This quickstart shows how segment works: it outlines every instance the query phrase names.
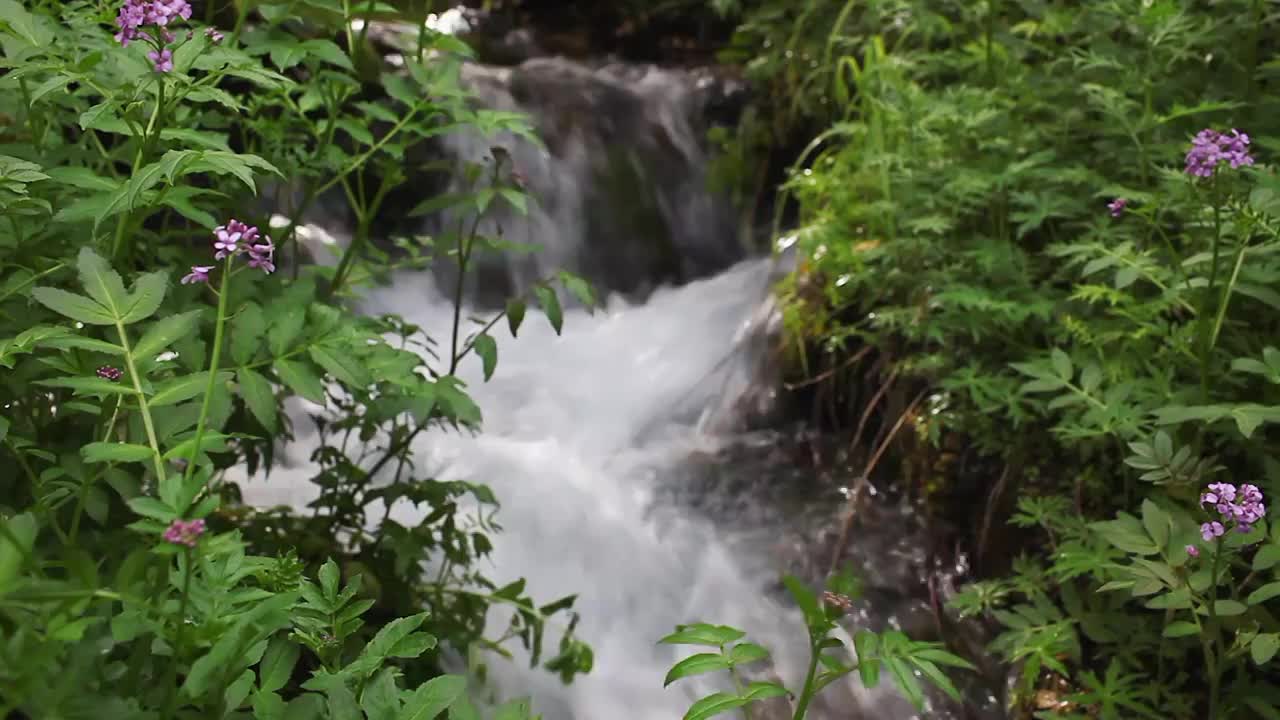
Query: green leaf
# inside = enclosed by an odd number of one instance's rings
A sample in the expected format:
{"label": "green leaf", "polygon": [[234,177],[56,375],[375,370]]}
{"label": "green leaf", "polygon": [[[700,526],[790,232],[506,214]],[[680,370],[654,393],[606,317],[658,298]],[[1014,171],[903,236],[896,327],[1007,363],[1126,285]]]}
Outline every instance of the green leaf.
{"label": "green leaf", "polygon": [[270,384],[263,376],[252,370],[245,368],[240,368],[236,373],[240,393],[246,405],[255,418],[269,431],[274,433],[278,429],[277,416],[277,403]]}
{"label": "green leaf", "polygon": [[1159,548],[1163,548],[1168,545],[1172,526],[1172,520],[1168,513],[1163,510],[1150,499],[1145,499],[1142,504],[1142,521],[1147,532]]}
{"label": "green leaf", "polygon": [[432,679],[420,686],[408,698],[399,716],[399,720],[431,720],[450,707],[462,697],[466,687],[466,678],[454,675],[444,675]]}
{"label": "green leaf", "polygon": [[81,453],[86,463],[113,462],[140,462],[150,460],[153,456],[151,448],[146,446],[133,444],[114,442],[93,442],[81,447]]}
{"label": "green leaf", "polygon": [[361,657],[373,659],[379,663],[387,657],[396,657],[395,652],[397,645],[410,636],[426,621],[428,614],[424,612],[411,616],[399,618],[382,627],[378,632],[369,642],[361,653]]}
{"label": "green leaf", "polygon": [[865,687],[873,689],[878,686],[880,675],[880,661],[878,657],[879,643],[879,636],[873,632],[865,629],[857,631],[854,637],[854,644],[858,659],[858,669],[862,683]]}
{"label": "green leaf", "polygon": [[892,657],[882,659],[893,677],[896,685],[906,698],[918,711],[923,708],[924,700],[923,688],[915,676],[903,661]]}
{"label": "green leaf", "polygon": [[36,17],[26,10],[23,5],[15,0],[0,0],[0,23],[6,26],[13,35],[36,47],[47,47],[51,45],[54,37],[52,32],[42,25],[37,23]]}
{"label": "green leaf", "polygon": [[[454,705],[449,709],[449,720],[482,720],[481,716],[472,703],[464,696]],[[371,715],[369,720],[376,720]],[[528,716],[520,716],[522,720]]]}
{"label": "green leaf", "polygon": [[523,299],[515,298],[507,300],[506,307],[506,313],[509,329],[513,338],[517,337],[519,328],[523,321],[526,313],[526,305]]}
{"label": "green leaf", "polygon": [[594,309],[596,302],[595,294],[589,283],[577,276],[567,272],[561,271],[559,275],[560,280],[564,287],[589,311]]}
{"label": "green leaf", "polygon": [[372,380],[367,372],[356,358],[345,352],[336,352],[332,349],[320,346],[312,346],[309,350],[309,354],[314,361],[327,372],[347,387],[358,390],[363,390],[371,384]]}
{"label": "green leaf", "polygon": [[72,389],[74,395],[127,395],[134,394],[135,390],[131,385],[120,382],[113,382],[104,378],[94,377],[70,377],[39,381],[36,381],[37,385]]}
{"label": "green leaf", "polygon": [[359,720],[361,713],[354,694],[345,684],[336,683],[329,686],[326,690],[328,701],[329,718],[352,718],[352,720]]}
{"label": "green leaf", "polygon": [[280,359],[275,362],[273,366],[277,374],[286,385],[299,395],[315,403],[322,405],[326,403],[326,397],[323,383],[311,370],[301,363]]}
{"label": "green leaf", "polygon": [[1070,357],[1065,352],[1057,348],[1053,348],[1051,355],[1052,363],[1056,374],[1063,380],[1068,381],[1074,376],[1074,367]]}
{"label": "green leaf", "polygon": [[535,286],[533,291],[548,320],[556,334],[560,334],[563,323],[563,312],[557,295],[553,288],[545,286]]}
{"label": "green leaf", "polygon": [[300,646],[282,635],[272,639],[269,644],[259,667],[260,683],[260,688],[262,692],[272,693],[282,688],[288,683],[300,655]]}
{"label": "green leaf", "polygon": [[703,698],[694,703],[685,715],[683,720],[701,720],[726,713],[743,706],[750,702],[746,699],[721,692]]}
{"label": "green leaf", "polygon": [[22,568],[25,558],[30,556],[39,529],[34,516],[29,513],[24,513],[8,518],[0,518],[0,523],[6,531],[0,533],[0,596],[11,590],[13,582]]}
{"label": "green leaf", "polygon": [[300,335],[306,320],[305,308],[292,302],[285,301],[282,308],[274,309],[270,332],[268,333],[269,347],[273,356],[278,357],[283,355],[291,349],[294,342]]}
{"label": "green leaf", "polygon": [[128,297],[121,320],[125,324],[135,323],[151,317],[159,308],[165,296],[168,283],[168,278],[166,272],[158,271],[140,276],[135,282],[133,288]]}
{"label": "green leaf", "polygon": [[264,313],[258,304],[249,301],[230,321],[230,347],[232,357],[236,363],[243,365],[252,362],[266,335],[267,323]]}
{"label": "green leaf", "polygon": [[483,373],[486,381],[491,378],[495,369],[497,361],[497,344],[494,338],[487,334],[480,334],[473,340],[473,347],[482,360]]}
{"label": "green leaf", "polygon": [[738,665],[747,664],[768,658],[769,654],[768,650],[761,646],[753,643],[741,643],[733,647],[729,654],[729,660],[734,666]]}
{"label": "green leaf", "polygon": [[[361,706],[365,713],[367,720],[396,720],[401,710],[400,691],[396,684],[395,671],[390,668],[382,668],[366,686],[361,696]],[[458,720],[452,715],[453,720]]]}
{"label": "green leaf", "polygon": [[776,683],[757,681],[750,683],[740,696],[741,698],[750,702],[785,696],[789,694],[787,689]]}
{"label": "green leaf", "polygon": [[1169,624],[1164,629],[1162,636],[1168,638],[1177,638],[1195,635],[1199,634],[1200,630],[1199,626],[1192,622],[1186,621],[1178,621]]}
{"label": "green leaf", "polygon": [[137,514],[167,523],[176,517],[177,513],[174,509],[157,499],[145,496],[141,496],[130,500],[127,504]]}
{"label": "green leaf", "polygon": [[721,647],[739,640],[745,636],[744,632],[733,627],[712,625],[703,623],[677,627],[677,631],[661,639],[658,643],[677,645],[697,645],[715,647]]}
{"label": "green leaf", "polygon": [[[1237,601],[1226,599],[1219,599],[1214,602],[1214,611],[1218,617],[1231,617],[1243,614],[1248,610],[1246,605]],[[1208,614],[1208,610],[1201,607],[1200,614]],[[1256,590],[1254,594],[1258,594]]]}
{"label": "green leaf", "polygon": [[[1255,555],[1252,562],[1252,569],[1256,571],[1260,571],[1269,569],[1280,563],[1280,544],[1271,543],[1261,548]],[[1279,523],[1276,527],[1280,527]]]}
{"label": "green leaf", "polygon": [[[158,385],[154,394],[149,401],[150,407],[159,407],[175,404],[198,396],[204,393],[209,379],[207,373],[195,373],[173,378]],[[232,379],[232,372],[220,371],[215,379],[215,391]]]}
{"label": "green leaf", "polygon": [[664,687],[679,679],[687,677],[730,668],[732,664],[726,656],[716,653],[699,653],[686,658],[675,664],[667,673],[664,682]]}
{"label": "green leaf", "polygon": [[57,313],[81,323],[97,325],[115,325],[115,317],[109,310],[90,298],[56,288],[48,287],[35,287],[30,294],[38,302]]}
{"label": "green leaf", "polygon": [[251,691],[254,679],[254,674],[252,670],[247,669],[225,690],[223,698],[223,709],[229,712],[239,709]]}
{"label": "green leaf", "polygon": [[149,358],[158,354],[173,343],[188,336],[194,329],[202,311],[197,309],[175,315],[171,315],[152,324],[133,348],[134,356],[142,358]]}
{"label": "green leaf", "polygon": [[114,318],[123,318],[128,300],[121,276],[110,267],[109,263],[87,246],[81,248],[77,261],[80,281],[88,294],[99,304],[108,310]]}
{"label": "green leaf", "polygon": [[[1258,605],[1280,595],[1280,582],[1271,582],[1260,587],[1251,593],[1247,598],[1248,605]],[[1220,605],[1224,601],[1218,601]]]}
{"label": "green leaf", "polygon": [[1250,650],[1251,657],[1256,665],[1263,665],[1273,659],[1280,647],[1280,635],[1273,633],[1264,633],[1256,636],[1251,643]]}

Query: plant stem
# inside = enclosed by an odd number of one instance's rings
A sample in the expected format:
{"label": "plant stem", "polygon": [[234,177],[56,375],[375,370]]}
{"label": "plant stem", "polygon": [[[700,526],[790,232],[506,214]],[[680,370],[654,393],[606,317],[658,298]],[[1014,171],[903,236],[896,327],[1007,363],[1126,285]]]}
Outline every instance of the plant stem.
{"label": "plant stem", "polygon": [[184,483],[190,480],[194,472],[196,460],[201,452],[201,445],[207,422],[211,400],[215,387],[225,326],[227,299],[229,295],[231,271],[231,267],[234,256],[229,254],[224,264],[220,290],[218,294],[218,306],[214,342],[212,347],[205,393],[193,440],[194,444],[184,474]]}
{"label": "plant stem", "polygon": [[811,632],[811,655],[801,693],[797,705],[793,720],[804,720],[810,702],[814,693],[813,687],[815,682],[820,653],[819,640],[814,638]]}
{"label": "plant stem", "polygon": [[164,483],[166,478],[163,460],[149,407],[141,385],[141,381],[123,323],[117,319],[116,327],[123,348],[126,365],[131,381],[137,396],[138,403],[149,445],[152,451],[153,464],[156,475],[157,486]]}
{"label": "plant stem", "polygon": [[185,641],[186,627],[186,620],[185,615],[189,596],[192,571],[192,554],[191,549],[187,548],[184,553],[184,575],[182,591],[179,601],[179,607],[176,619],[178,624],[173,651],[173,661],[169,671],[170,680],[168,684],[165,717],[170,718],[175,718],[178,704],[177,679],[179,661]]}

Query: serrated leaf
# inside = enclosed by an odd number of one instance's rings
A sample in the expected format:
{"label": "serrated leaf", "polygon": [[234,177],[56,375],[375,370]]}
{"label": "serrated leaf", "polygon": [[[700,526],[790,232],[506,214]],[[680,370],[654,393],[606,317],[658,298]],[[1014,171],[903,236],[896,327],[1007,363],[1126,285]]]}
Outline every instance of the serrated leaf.
{"label": "serrated leaf", "polygon": [[[361,707],[365,713],[367,720],[396,720],[401,708],[400,697],[400,691],[396,684],[395,671],[390,668],[382,668],[366,686],[361,696]],[[452,720],[459,719],[451,715]]]}
{"label": "serrated leaf", "polygon": [[230,321],[230,348],[232,357],[235,362],[242,365],[250,363],[254,358],[266,335],[267,327],[267,321],[261,307],[253,302],[248,302]]}
{"label": "serrated leaf", "polygon": [[418,688],[407,698],[398,720],[432,720],[451,706],[461,698],[466,688],[466,678],[454,675],[444,675],[428,681]]}
{"label": "serrated leaf", "polygon": [[48,287],[37,287],[32,289],[32,298],[49,309],[73,320],[87,324],[100,325],[115,325],[115,317],[110,310],[90,298],[56,288]]}
{"label": "serrated leaf", "polygon": [[273,433],[277,430],[277,404],[270,384],[261,374],[246,368],[240,368],[236,373],[240,394],[249,410],[264,428]]}
{"label": "serrated leaf", "polygon": [[358,389],[364,389],[373,381],[356,358],[341,350],[318,346],[313,346],[307,350],[312,359],[327,372],[349,388]]}
{"label": "serrated leaf", "polygon": [[143,358],[149,358],[158,354],[174,342],[184,338],[193,331],[201,314],[202,310],[194,310],[169,316],[153,323],[143,335],[133,348],[135,356]]}
{"label": "serrated leaf", "polygon": [[301,397],[321,405],[325,404],[326,398],[324,386],[319,377],[303,364],[298,362],[280,359],[276,361],[273,366],[276,372],[284,383]]}
{"label": "serrated leaf", "polygon": [[1150,499],[1143,500],[1141,509],[1143,524],[1147,532],[1158,547],[1163,548],[1168,544],[1172,525],[1171,517]]}

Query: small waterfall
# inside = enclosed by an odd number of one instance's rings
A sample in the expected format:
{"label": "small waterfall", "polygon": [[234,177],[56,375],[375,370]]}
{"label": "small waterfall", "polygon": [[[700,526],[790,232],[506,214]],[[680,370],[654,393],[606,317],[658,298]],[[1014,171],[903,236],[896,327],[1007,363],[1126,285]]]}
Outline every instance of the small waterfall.
{"label": "small waterfall", "polygon": [[[685,477],[690,458],[715,455],[744,424],[743,397],[758,406],[768,402],[746,392],[758,384],[775,318],[768,292],[779,267],[770,259],[745,259],[728,206],[706,190],[707,173],[698,117],[700,82],[695,73],[618,65],[590,68],[563,60],[534,60],[512,70],[470,65],[463,76],[487,108],[530,114],[545,147],[515,137],[483,138],[464,133],[444,139],[443,151],[460,161],[476,160],[494,144],[508,149],[535,202],[528,217],[498,216],[484,230],[545,248],[537,255],[491,263],[468,295],[478,316],[500,298],[559,268],[580,272],[609,294],[596,314],[570,308],[560,337],[532,312],[517,339],[499,338],[498,372],[484,383],[478,358],[467,360],[459,371],[484,413],[484,430],[477,438],[443,431],[423,435],[413,448],[421,468],[437,477],[487,483],[502,502],[490,576],[499,583],[525,577],[534,596],[547,599],[577,592],[580,634],[595,650],[595,669],[566,687],[547,672],[494,658],[491,674],[506,694],[530,695],[547,720],[675,720],[716,681],[661,686],[667,667],[688,652],[655,644],[678,623],[705,621],[737,625],[774,651],[774,669],[790,687],[798,688],[806,662],[805,632],[797,613],[769,594],[777,572],[741,551],[735,527],[718,526],[670,501],[669,486]],[[422,275],[405,275],[368,297],[365,311],[397,313],[441,338],[450,330],[452,268]],[[289,464],[244,484],[246,501],[302,506],[313,498],[306,419],[298,407],[294,419],[300,434]],[[886,691],[866,692],[853,683],[835,685],[810,716],[816,720],[912,718],[902,699]],[[396,506],[392,517],[411,524],[417,511]],[[505,623],[503,610],[494,609],[494,628]]]}

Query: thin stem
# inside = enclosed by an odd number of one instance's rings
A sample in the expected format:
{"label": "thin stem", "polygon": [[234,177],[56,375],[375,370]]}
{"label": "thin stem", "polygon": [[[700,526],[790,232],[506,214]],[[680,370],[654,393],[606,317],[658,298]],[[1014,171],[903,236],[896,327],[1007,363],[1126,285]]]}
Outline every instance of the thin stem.
{"label": "thin stem", "polygon": [[176,619],[178,624],[173,651],[173,662],[170,667],[165,714],[167,718],[175,718],[178,704],[177,681],[178,667],[184,644],[187,624],[185,616],[190,589],[192,570],[192,551],[188,547],[184,552],[184,575],[182,591],[179,601],[179,607]]}
{"label": "thin stem", "polygon": [[[1221,680],[1224,655],[1222,648],[1221,637],[1216,606],[1217,602],[1216,590],[1209,599],[1209,608],[1211,637],[1206,641],[1212,644],[1214,652],[1214,661],[1209,669],[1210,681],[1210,691],[1208,720],[1216,720],[1218,713]],[[1220,538],[1215,544],[1210,587],[1216,589],[1222,553],[1223,542]]]}
{"label": "thin stem", "polygon": [[128,340],[126,331],[122,321],[116,320],[116,326],[123,350],[127,369],[139,403],[139,409],[143,422],[149,445],[152,451],[153,464],[156,475],[156,481],[158,485],[164,483],[166,476],[163,460],[154,425],[145,394],[141,385],[141,379]]}
{"label": "thin stem", "polygon": [[804,720],[810,703],[814,694],[814,686],[820,653],[819,640],[813,637],[811,631],[811,655],[802,689],[799,698],[793,720]]}
{"label": "thin stem", "polygon": [[[157,124],[165,102],[165,83],[160,79],[155,106],[140,141],[134,160],[130,176],[135,175],[141,167],[151,145],[158,133]],[[127,211],[121,213],[117,225],[112,250],[112,257],[119,259],[123,246],[125,233],[131,213]]]}
{"label": "thin stem", "polygon": [[234,255],[229,254],[224,265],[220,291],[218,295],[218,307],[214,343],[212,348],[205,393],[194,437],[194,442],[184,475],[184,485],[193,476],[197,458],[201,451],[201,446],[217,378],[226,317],[226,309],[231,273],[231,267]]}

